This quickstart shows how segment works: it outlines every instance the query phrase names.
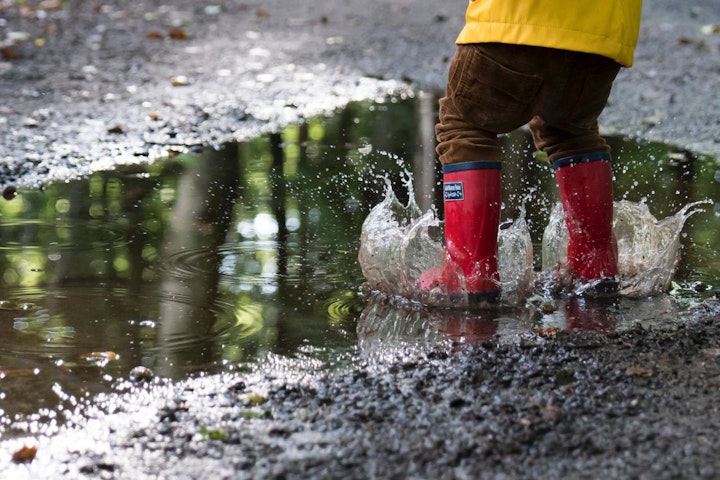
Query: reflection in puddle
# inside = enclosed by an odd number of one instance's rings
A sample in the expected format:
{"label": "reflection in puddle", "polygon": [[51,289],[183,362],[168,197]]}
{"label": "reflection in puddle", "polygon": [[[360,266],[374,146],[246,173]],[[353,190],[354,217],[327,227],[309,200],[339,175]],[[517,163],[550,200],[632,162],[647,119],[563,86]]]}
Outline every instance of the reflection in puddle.
{"label": "reflection in puddle", "polygon": [[[6,436],[16,414],[36,412],[35,419],[51,431],[77,403],[109,389],[135,367],[146,367],[161,377],[179,378],[191,374],[229,370],[246,361],[281,357],[309,367],[336,364],[345,353],[379,344],[496,341],[511,341],[532,328],[608,330],[640,322],[649,326],[710,315],[702,299],[712,297],[720,282],[718,216],[712,210],[693,216],[684,229],[683,255],[676,271],[677,294],[591,305],[576,299],[555,299],[550,306],[533,303],[480,317],[478,312],[424,309],[358,294],[364,281],[357,258],[362,221],[385,193],[385,176],[403,204],[408,202],[404,176],[432,157],[434,143],[427,125],[428,98],[382,104],[354,103],[333,117],[286,128],[281,133],[195,155],[184,154],[160,164],[96,174],[87,179],[49,186],[43,191],[22,191],[13,201],[0,201],[0,432]],[[715,159],[685,155],[681,162],[666,145],[637,143],[614,139],[618,200],[644,201],[655,216],[663,219],[691,201],[720,198]],[[502,216],[508,224],[524,215],[535,254],[531,263],[540,270],[540,241],[556,197],[553,177],[548,167],[532,158],[529,140],[521,132],[503,138],[508,159],[503,170],[505,197]],[[413,175],[419,207],[440,205],[436,187],[438,176]]]}

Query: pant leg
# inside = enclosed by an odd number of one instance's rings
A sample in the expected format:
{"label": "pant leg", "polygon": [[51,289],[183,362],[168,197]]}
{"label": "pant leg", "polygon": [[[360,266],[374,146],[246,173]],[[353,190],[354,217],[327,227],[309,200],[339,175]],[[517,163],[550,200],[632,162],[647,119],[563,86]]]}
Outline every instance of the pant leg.
{"label": "pant leg", "polygon": [[442,164],[479,160],[498,161],[502,158],[497,136],[512,131],[528,122],[537,148],[547,153],[551,160],[577,154],[609,150],[608,145],[599,134],[598,118],[605,106],[620,65],[608,58],[596,55],[538,47],[492,43],[459,45],[450,66],[446,94],[440,101],[439,122],[436,127],[437,149]]}
{"label": "pant leg", "polygon": [[[514,57],[507,54],[505,50],[515,51],[514,46],[495,44],[476,44],[472,45],[459,45],[450,66],[446,94],[440,101],[439,123],[435,126],[438,143],[437,150],[442,164],[481,160],[498,161],[502,158],[497,135],[511,131],[527,123],[532,117],[532,107],[543,81],[541,76],[536,75],[531,68],[525,73],[508,65],[507,59]],[[535,63],[536,59],[527,58],[525,63]]]}
{"label": "pant leg", "polygon": [[534,117],[530,120],[529,124],[536,148],[547,153],[551,161],[570,156],[591,152],[610,151],[609,147],[599,133],[598,118],[607,104],[613,82],[621,67],[611,59],[596,55],[571,52],[566,52],[567,63],[556,72],[548,72],[544,86],[539,95]]}

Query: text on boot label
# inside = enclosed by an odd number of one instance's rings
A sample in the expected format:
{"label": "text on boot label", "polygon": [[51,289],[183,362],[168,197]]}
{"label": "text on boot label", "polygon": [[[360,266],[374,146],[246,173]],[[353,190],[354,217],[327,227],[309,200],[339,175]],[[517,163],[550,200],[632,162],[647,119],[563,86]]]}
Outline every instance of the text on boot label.
{"label": "text on boot label", "polygon": [[447,201],[460,200],[464,200],[464,195],[463,182],[445,182],[444,185],[444,200]]}

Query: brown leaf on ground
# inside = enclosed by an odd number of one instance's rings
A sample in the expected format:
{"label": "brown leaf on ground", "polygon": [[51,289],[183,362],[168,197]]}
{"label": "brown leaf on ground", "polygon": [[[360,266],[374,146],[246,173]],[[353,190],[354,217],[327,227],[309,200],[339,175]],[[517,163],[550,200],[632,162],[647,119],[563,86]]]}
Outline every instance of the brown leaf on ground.
{"label": "brown leaf on ground", "polygon": [[168,34],[171,39],[176,40],[185,40],[189,39],[189,36],[185,30],[177,28],[173,28],[175,29],[170,30]]}
{"label": "brown leaf on ground", "polygon": [[653,369],[639,366],[630,366],[625,370],[626,375],[631,376],[635,376],[650,377],[654,375]]}
{"label": "brown leaf on ground", "polygon": [[145,38],[149,40],[160,40],[164,39],[164,35],[162,32],[156,31],[151,31],[147,33],[146,32]]}
{"label": "brown leaf on ground", "polygon": [[544,328],[534,328],[533,327],[532,332],[542,337],[552,337],[557,335],[560,331],[560,329],[555,327],[546,327]]}
{"label": "brown leaf on ground", "polygon": [[0,56],[3,60],[7,61],[16,60],[20,58],[20,56],[14,48],[10,46],[8,46],[0,48]]}
{"label": "brown leaf on ground", "polygon": [[24,445],[19,449],[12,453],[12,461],[15,463],[29,463],[33,461],[36,455],[37,451],[37,447]]}

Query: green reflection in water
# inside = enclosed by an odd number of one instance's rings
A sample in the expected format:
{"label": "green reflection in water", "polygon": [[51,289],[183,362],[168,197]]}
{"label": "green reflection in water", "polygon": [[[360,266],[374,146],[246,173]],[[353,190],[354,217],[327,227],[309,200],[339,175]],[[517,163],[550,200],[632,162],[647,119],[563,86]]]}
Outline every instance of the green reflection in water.
{"label": "green reflection in water", "polygon": [[[298,359],[319,359],[329,364],[357,343],[356,322],[363,306],[356,296],[363,281],[356,258],[361,224],[370,209],[382,199],[386,174],[401,200],[408,199],[402,172],[415,172],[415,190],[422,205],[438,204],[437,173],[423,176],[420,166],[433,161],[433,99],[422,98],[381,104],[353,103],[333,117],[313,119],[261,138],[147,166],[130,166],[38,191],[24,191],[13,201],[0,203],[0,403],[2,425],[7,425],[14,414],[71,404],[70,398],[105,391],[137,365],[147,366],[161,376],[176,378],[195,372],[214,372],[273,353]],[[706,198],[720,199],[717,159],[678,152],[665,145],[612,139],[616,162],[616,197],[637,201],[645,199],[658,217],[668,215],[690,201]],[[507,158],[504,169],[504,219],[514,218],[524,204],[537,252],[543,229],[557,195],[549,166],[535,159],[527,135],[517,132],[502,139]],[[711,211],[692,218],[686,229],[686,252],[677,275],[680,281],[702,280],[717,287],[720,275],[718,217]]]}

